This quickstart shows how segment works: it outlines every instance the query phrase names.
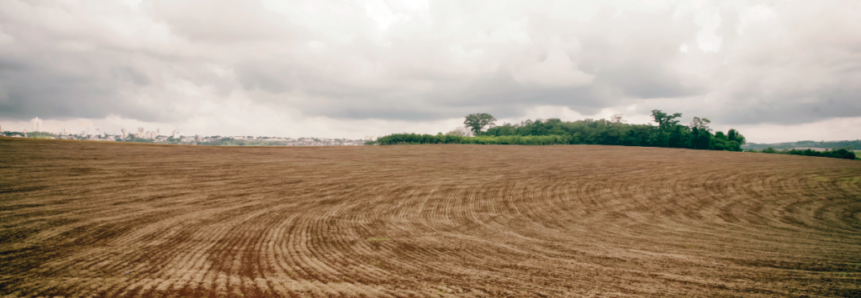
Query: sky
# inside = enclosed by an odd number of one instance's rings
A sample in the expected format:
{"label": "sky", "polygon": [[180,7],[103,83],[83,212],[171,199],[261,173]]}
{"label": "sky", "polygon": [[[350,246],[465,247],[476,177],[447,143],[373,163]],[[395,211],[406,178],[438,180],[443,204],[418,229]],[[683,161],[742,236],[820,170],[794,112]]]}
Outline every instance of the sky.
{"label": "sky", "polygon": [[62,130],[119,133],[121,129],[169,132],[175,130],[184,135],[242,135],[299,137],[358,138],[403,132],[444,133],[463,125],[463,116],[473,113],[491,113],[499,124],[534,119],[558,118],[567,121],[623,114],[628,123],[649,123],[651,109],[683,114],[682,123],[689,123],[694,116],[709,118],[716,130],[738,129],[751,142],[860,139],[861,131],[861,1],[685,1],[570,1],[492,1],[360,0],[356,1],[194,0],[4,0],[0,2],[0,124],[3,130],[32,130],[31,117],[43,118],[43,130],[58,132]]}

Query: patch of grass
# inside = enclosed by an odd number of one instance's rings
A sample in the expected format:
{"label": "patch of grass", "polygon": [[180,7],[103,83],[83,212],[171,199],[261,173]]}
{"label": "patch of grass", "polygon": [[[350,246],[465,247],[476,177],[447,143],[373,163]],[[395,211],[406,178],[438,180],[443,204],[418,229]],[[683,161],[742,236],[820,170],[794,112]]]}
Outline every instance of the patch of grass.
{"label": "patch of grass", "polygon": [[843,178],[841,179],[848,183],[857,183],[861,182],[861,176],[857,177],[851,177]]}
{"label": "patch of grass", "polygon": [[384,241],[389,241],[392,239],[388,238],[368,238],[367,241],[375,242]]}

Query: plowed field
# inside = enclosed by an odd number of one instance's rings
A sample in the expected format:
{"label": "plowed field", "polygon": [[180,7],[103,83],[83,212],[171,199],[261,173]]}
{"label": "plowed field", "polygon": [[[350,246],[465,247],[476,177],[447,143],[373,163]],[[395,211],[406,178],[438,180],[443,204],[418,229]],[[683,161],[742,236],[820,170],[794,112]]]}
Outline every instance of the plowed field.
{"label": "plowed field", "polygon": [[615,146],[488,146],[246,147],[165,146],[64,141],[14,140],[0,138],[0,294],[15,296],[271,297],[354,296],[380,297],[499,296],[538,297],[581,296],[861,296],[861,162],[814,157]]}

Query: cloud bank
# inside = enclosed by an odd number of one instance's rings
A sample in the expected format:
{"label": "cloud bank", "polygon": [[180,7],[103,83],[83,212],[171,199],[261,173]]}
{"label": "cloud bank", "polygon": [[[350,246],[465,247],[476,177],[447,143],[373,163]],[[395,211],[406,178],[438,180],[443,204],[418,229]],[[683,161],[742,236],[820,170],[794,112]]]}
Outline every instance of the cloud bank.
{"label": "cloud bank", "polygon": [[46,119],[115,119],[119,122],[160,123],[203,133],[229,130],[245,134],[261,131],[353,136],[457,124],[457,118],[472,112],[487,112],[504,119],[519,119],[544,106],[570,110],[582,115],[596,115],[613,110],[639,118],[653,108],[705,117],[723,125],[759,128],[779,126],[788,127],[861,116],[861,4],[856,1],[640,1],[606,1],[583,3],[568,1],[437,1],[407,0],[327,1],[212,0],[40,1],[0,1],[0,120],[21,121],[37,116]]}

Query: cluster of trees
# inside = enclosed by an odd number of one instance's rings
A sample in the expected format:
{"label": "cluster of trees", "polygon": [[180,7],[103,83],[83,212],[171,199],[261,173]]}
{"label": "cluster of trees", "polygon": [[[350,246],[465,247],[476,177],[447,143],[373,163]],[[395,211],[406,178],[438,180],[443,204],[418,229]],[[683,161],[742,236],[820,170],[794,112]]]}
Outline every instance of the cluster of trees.
{"label": "cluster of trees", "polygon": [[713,133],[708,119],[695,117],[693,122],[688,126],[679,124],[681,113],[669,114],[653,109],[652,114],[657,126],[649,124],[628,124],[623,121],[621,115],[616,115],[609,120],[603,119],[594,120],[590,119],[568,122],[559,119],[535,120],[527,120],[518,124],[505,124],[498,126],[493,125],[496,119],[487,113],[467,115],[464,123],[471,131],[474,137],[464,136],[463,132],[453,131],[446,134],[429,135],[409,134],[394,134],[382,137],[377,140],[380,145],[403,144],[510,144],[533,145],[574,144],[587,144],[641,146],[741,151],[741,145],[745,143],[745,137],[732,128],[727,133],[719,132]]}
{"label": "cluster of trees", "polygon": [[771,147],[766,148],[761,151],[752,150],[748,150],[748,152],[756,152],[769,153],[784,154],[797,155],[808,156],[825,157],[847,159],[857,159],[856,154],[852,151],[843,148],[834,150],[821,151],[817,151],[809,149],[803,150],[796,149],[782,150],[777,150]]}
{"label": "cluster of trees", "polygon": [[285,144],[282,142],[256,141],[246,140],[237,140],[233,138],[222,138],[218,139],[215,139],[208,142],[198,142],[195,144],[200,145],[225,146],[282,146]]}
{"label": "cluster of trees", "polygon": [[116,137],[116,141],[121,142],[127,142],[146,143],[154,143],[154,140],[150,139],[143,138],[139,138],[131,134],[129,134],[124,139],[121,135]]}
{"label": "cluster of trees", "polygon": [[[56,137],[56,135],[48,132],[30,132],[26,134],[26,136],[30,138],[49,138]],[[7,131],[3,131],[5,132],[0,133],[0,135],[5,136],[20,136],[24,138],[25,134],[21,132]]]}
{"label": "cluster of trees", "polygon": [[393,134],[379,138],[376,143],[383,145],[406,144],[462,144],[503,145],[546,145],[569,144],[579,144],[572,141],[570,136],[551,135],[545,136],[479,136],[475,137],[444,134],[440,133],[436,135],[407,133],[401,134]]}

